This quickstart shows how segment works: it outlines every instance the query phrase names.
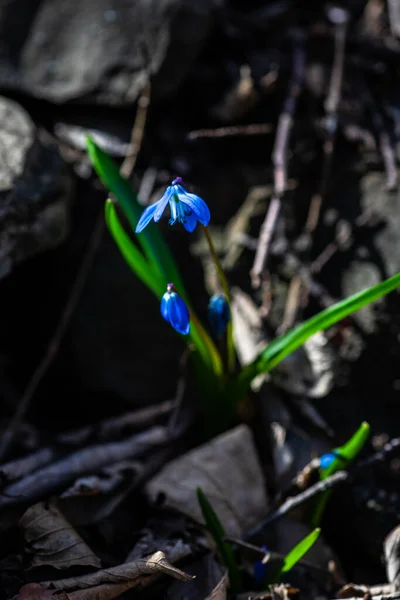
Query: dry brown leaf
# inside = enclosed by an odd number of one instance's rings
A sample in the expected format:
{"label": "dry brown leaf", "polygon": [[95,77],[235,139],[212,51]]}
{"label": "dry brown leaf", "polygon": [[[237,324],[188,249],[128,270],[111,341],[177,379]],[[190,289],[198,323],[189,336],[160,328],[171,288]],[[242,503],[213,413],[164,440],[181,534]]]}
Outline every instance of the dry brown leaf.
{"label": "dry brown leaf", "polygon": [[135,585],[139,585],[140,581],[133,582],[144,575],[166,574],[182,581],[188,581],[193,578],[169,563],[164,553],[159,551],[152,555],[134,561],[80,576],[43,582],[41,584],[47,588],[54,588],[66,591],[72,590],[78,588],[92,588],[95,586],[100,587],[102,584],[123,585],[134,582],[127,589]]}
{"label": "dry brown leaf", "polygon": [[227,588],[228,582],[227,571],[225,571],[222,576],[219,582],[215,586],[211,592],[207,597],[206,600],[226,600],[227,596]]}
{"label": "dry brown leaf", "polygon": [[82,538],[68,522],[53,501],[49,503],[39,502],[28,509],[21,518],[19,524],[24,531],[26,546],[25,550],[32,555],[30,568],[38,567],[44,565],[50,565],[58,569],[64,569],[73,566],[89,566],[100,568],[101,564],[99,559],[86,544]]}
{"label": "dry brown leaf", "polygon": [[60,596],[59,592],[45,589],[43,586],[37,583],[30,583],[21,587],[19,593],[14,600],[56,600],[54,599],[60,600],[61,596]]}
{"label": "dry brown leaf", "polygon": [[196,490],[199,486],[209,499],[227,534],[236,537],[242,536],[265,516],[268,508],[268,501],[263,473],[255,447],[252,432],[246,425],[240,425],[194,449],[167,464],[146,486],[146,492],[152,502],[162,493],[165,498],[165,506],[178,510],[200,522],[205,522],[197,499]]}

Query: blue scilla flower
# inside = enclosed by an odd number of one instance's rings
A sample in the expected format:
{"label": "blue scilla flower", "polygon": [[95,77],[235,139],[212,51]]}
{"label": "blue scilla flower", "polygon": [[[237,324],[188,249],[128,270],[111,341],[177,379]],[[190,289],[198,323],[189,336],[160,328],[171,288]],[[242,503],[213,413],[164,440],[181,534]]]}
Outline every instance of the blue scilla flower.
{"label": "blue scilla flower", "polygon": [[217,335],[222,335],[231,319],[230,310],[228,303],[224,295],[215,294],[210,298],[208,306],[208,315],[209,321],[213,331]]}
{"label": "blue scilla flower", "polygon": [[160,310],[163,317],[166,321],[170,323],[175,330],[184,335],[188,335],[190,331],[190,316],[188,308],[183,300],[173,289],[173,284],[169,283],[167,286],[167,291],[163,296],[161,300]]}
{"label": "blue scilla flower", "polygon": [[139,220],[136,229],[136,233],[140,233],[148,224],[153,218],[155,222],[159,221],[166,208],[168,203],[170,207],[170,217],[169,224],[172,225],[180,221],[188,232],[193,232],[198,222],[203,225],[207,226],[210,220],[210,211],[205,201],[200,197],[195,194],[188,192],[184,186],[180,177],[177,177],[166,190],[160,200],[145,209]]}

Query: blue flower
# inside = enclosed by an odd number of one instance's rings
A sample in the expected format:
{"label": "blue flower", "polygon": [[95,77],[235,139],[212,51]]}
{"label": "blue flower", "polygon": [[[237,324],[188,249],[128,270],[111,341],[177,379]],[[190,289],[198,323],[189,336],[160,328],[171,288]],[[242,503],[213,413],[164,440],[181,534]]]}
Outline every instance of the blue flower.
{"label": "blue flower", "polygon": [[184,186],[180,177],[177,177],[166,190],[160,200],[145,209],[139,220],[136,229],[136,233],[140,233],[148,224],[153,218],[155,222],[159,221],[166,208],[168,203],[170,207],[170,217],[169,224],[172,225],[180,221],[188,232],[193,232],[198,222],[207,227],[210,220],[210,211],[205,201],[200,197],[195,194],[189,193]]}
{"label": "blue flower", "polygon": [[190,331],[190,316],[188,308],[183,300],[173,289],[173,284],[169,283],[167,287],[167,291],[163,296],[161,300],[160,310],[163,317],[166,321],[170,323],[175,330],[184,335],[188,335]]}
{"label": "blue flower", "polygon": [[228,303],[224,295],[214,294],[210,299],[208,307],[208,316],[211,327],[215,334],[219,336],[223,334],[227,326],[231,319],[230,309]]}

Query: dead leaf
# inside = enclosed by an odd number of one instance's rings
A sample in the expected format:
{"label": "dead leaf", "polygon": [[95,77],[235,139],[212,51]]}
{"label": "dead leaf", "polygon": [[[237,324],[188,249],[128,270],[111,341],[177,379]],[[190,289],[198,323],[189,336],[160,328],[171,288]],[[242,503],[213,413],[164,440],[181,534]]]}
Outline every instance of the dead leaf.
{"label": "dead leaf", "polygon": [[214,555],[209,553],[189,563],[186,568],[189,573],[196,577],[193,581],[184,583],[177,581],[171,582],[164,594],[165,600],[181,600],[185,598],[192,600],[226,600],[227,578],[227,572],[225,567],[218,563]]}
{"label": "dead leaf", "polygon": [[25,550],[32,555],[29,569],[45,565],[50,565],[58,569],[64,569],[73,566],[91,566],[97,568],[102,567],[99,559],[86,544],[79,534],[67,521],[54,502],[47,503],[39,502],[28,509],[21,518],[19,524],[23,530],[26,543]]}
{"label": "dead leaf", "polygon": [[[163,552],[159,551],[152,555],[134,561],[80,576],[43,582],[41,584],[47,588],[52,587],[58,589],[68,591],[77,588],[91,588],[105,584],[115,584],[128,583],[139,578],[144,575],[166,574],[183,581],[188,581],[192,579],[192,576],[187,574],[170,564]],[[140,581],[136,583],[139,585]]]}
{"label": "dead leaf", "polygon": [[226,600],[227,596],[227,583],[228,585],[227,571],[225,571],[220,580],[215,586],[209,595],[207,596],[206,600]]}
{"label": "dead leaf", "polygon": [[146,491],[153,501],[162,493],[166,496],[165,505],[175,509],[203,523],[203,519],[196,495],[196,488],[201,487],[218,515],[228,535],[239,537],[260,521],[267,512],[268,505],[263,474],[255,448],[251,431],[246,425],[241,425],[223,434],[203,445],[172,461],[147,484]]}
{"label": "dead leaf", "polygon": [[55,598],[59,599],[60,597],[59,592],[45,589],[43,586],[37,583],[30,583],[21,587],[18,595],[13,600],[55,600]]}

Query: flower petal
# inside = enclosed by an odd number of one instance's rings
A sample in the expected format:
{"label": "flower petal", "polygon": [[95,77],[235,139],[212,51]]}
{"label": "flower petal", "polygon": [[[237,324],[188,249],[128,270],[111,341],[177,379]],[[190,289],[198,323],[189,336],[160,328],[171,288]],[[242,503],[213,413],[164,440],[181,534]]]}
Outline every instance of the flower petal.
{"label": "flower petal", "polygon": [[197,217],[198,221],[204,225],[207,226],[210,220],[210,212],[208,207],[205,201],[198,195],[187,192],[185,192],[183,186],[175,186],[181,188],[178,194],[179,200],[190,207]]}
{"label": "flower petal", "polygon": [[183,222],[184,228],[189,232],[193,232],[196,227],[198,219],[194,212],[192,210],[190,213],[185,215],[185,218]]}
{"label": "flower petal", "polygon": [[157,222],[159,221],[171,197],[172,193],[171,185],[170,187],[169,185],[160,200],[156,203],[157,205],[157,209],[154,215],[154,221]]}
{"label": "flower petal", "polygon": [[160,308],[163,318],[170,323],[175,330],[184,335],[190,334],[190,317],[188,309],[182,298],[175,292],[166,292],[162,298]]}
{"label": "flower petal", "polygon": [[153,217],[157,208],[158,202],[156,202],[145,209],[140,218],[137,224],[135,231],[137,233],[139,233],[146,227]]}

